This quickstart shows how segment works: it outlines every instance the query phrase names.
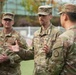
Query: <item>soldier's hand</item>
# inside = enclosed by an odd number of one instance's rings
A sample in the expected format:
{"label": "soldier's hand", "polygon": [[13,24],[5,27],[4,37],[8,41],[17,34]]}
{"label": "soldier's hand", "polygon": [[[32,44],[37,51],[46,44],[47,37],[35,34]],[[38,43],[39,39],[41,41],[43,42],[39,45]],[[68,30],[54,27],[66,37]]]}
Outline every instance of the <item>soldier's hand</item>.
{"label": "soldier's hand", "polygon": [[43,50],[46,52],[44,53],[49,53],[50,48],[49,47],[46,43],[43,48]]}
{"label": "soldier's hand", "polygon": [[8,48],[14,52],[18,52],[19,50],[19,46],[17,40],[15,41],[15,45],[9,45]]}
{"label": "soldier's hand", "polygon": [[1,63],[8,60],[8,56],[4,54],[1,54],[0,57],[0,63]]}

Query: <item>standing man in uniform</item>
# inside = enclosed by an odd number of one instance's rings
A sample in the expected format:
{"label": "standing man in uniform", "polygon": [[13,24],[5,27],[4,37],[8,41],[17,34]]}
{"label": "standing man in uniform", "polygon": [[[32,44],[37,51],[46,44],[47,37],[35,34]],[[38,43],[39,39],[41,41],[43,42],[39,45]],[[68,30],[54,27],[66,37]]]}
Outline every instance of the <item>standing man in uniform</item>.
{"label": "standing man in uniform", "polygon": [[35,65],[34,63],[35,67],[35,71],[34,69],[35,73],[35,75],[50,75],[48,69],[47,71],[47,67],[49,67],[49,63],[48,65],[49,61],[49,58],[51,54],[49,53],[50,51],[49,50],[53,45],[56,39],[60,34],[59,30],[54,26],[52,24],[50,21],[51,20],[53,16],[52,15],[52,7],[47,5],[43,5],[45,6],[40,6],[38,9],[38,16],[39,22],[41,26],[41,28],[37,31],[35,32],[34,37],[33,48],[34,46],[34,59]]}
{"label": "standing man in uniform", "polygon": [[52,49],[52,55],[50,59],[50,67],[49,65],[50,69],[50,75],[76,75],[76,5],[72,4],[66,4],[62,7],[62,11],[60,13],[60,18],[61,24],[66,30],[63,34],[62,33],[56,41]]}
{"label": "standing man in uniform", "polygon": [[[24,58],[25,58],[25,60],[33,59],[34,57],[34,68],[35,66],[34,71],[34,75],[50,75],[49,72],[49,70],[47,69],[49,66],[49,58],[51,54],[50,52],[51,52],[50,48],[52,47],[55,41],[59,35],[60,33],[58,29],[54,26],[52,24],[50,21],[52,18],[52,7],[47,5],[43,5],[45,6],[40,6],[38,9],[38,16],[39,22],[41,26],[41,28],[34,33],[34,37],[32,43],[32,49],[30,50],[26,50],[28,51],[23,52],[23,50],[18,47],[17,42],[15,46],[11,46],[11,49],[19,55]],[[24,55],[24,57],[22,56],[20,55]]]}
{"label": "standing man in uniform", "polygon": [[20,48],[24,48],[27,49],[27,45],[25,41],[25,40],[22,39],[19,33],[15,31],[12,27],[14,23],[14,14],[9,12],[5,12],[4,14],[3,12],[2,18],[2,22],[3,28],[1,32],[0,30],[0,75],[21,75],[20,67],[20,63],[21,59],[20,56],[13,52],[9,49],[8,50],[8,45],[15,45],[15,42],[17,39],[18,43],[18,44]]}

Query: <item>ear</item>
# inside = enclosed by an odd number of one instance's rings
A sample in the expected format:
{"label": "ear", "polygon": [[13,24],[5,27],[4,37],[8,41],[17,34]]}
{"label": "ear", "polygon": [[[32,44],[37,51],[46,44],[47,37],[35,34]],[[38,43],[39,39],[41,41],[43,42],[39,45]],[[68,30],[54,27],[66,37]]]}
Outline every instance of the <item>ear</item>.
{"label": "ear", "polygon": [[65,19],[63,20],[67,21],[69,18],[67,14],[63,14],[66,15],[64,17]]}
{"label": "ear", "polygon": [[1,21],[2,25],[3,23],[3,18]]}
{"label": "ear", "polygon": [[12,22],[12,27],[14,24],[14,19]]}
{"label": "ear", "polygon": [[52,19],[52,15],[49,15],[50,19]]}

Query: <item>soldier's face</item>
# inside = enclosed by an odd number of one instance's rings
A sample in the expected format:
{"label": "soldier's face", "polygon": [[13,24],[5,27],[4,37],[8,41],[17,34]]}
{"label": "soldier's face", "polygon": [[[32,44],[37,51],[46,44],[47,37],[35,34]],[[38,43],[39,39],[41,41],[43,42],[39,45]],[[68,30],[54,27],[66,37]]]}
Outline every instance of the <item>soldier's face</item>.
{"label": "soldier's face", "polygon": [[44,25],[43,26],[48,24],[50,22],[51,16],[52,15],[40,15],[38,16],[40,25]]}
{"label": "soldier's face", "polygon": [[2,19],[2,24],[4,28],[11,28],[14,23],[14,21],[9,19]]}

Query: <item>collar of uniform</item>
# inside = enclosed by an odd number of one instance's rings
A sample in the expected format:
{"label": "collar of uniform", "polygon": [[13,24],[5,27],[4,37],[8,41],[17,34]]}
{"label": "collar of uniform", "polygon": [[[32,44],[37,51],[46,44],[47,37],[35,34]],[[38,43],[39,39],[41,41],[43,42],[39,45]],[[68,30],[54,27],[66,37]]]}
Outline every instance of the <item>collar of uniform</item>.
{"label": "collar of uniform", "polygon": [[5,34],[4,31],[5,30],[2,30],[0,36],[11,36],[14,30],[12,29],[10,33],[9,34]]}
{"label": "collar of uniform", "polygon": [[76,25],[74,25],[69,28],[68,29],[68,30],[76,28]]}
{"label": "collar of uniform", "polygon": [[38,35],[42,36],[45,35],[50,34],[52,25],[51,23],[48,28],[45,30],[43,26],[40,28],[40,34]]}

